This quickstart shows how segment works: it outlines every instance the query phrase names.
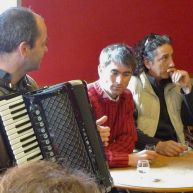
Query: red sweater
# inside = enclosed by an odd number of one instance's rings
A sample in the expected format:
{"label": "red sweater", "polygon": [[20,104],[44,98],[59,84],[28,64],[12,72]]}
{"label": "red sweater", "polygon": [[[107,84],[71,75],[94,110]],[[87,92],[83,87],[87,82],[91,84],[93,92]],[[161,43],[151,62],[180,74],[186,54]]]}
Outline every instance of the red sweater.
{"label": "red sweater", "polygon": [[88,85],[88,92],[91,103],[97,119],[104,115],[108,115],[108,121],[104,124],[111,128],[110,132],[109,145],[105,149],[105,153],[110,167],[128,167],[128,154],[132,153],[136,143],[137,139],[137,134],[134,122],[133,114],[134,112],[134,104],[131,92],[129,90],[125,90],[120,96],[118,101],[113,101],[106,97],[98,82],[95,82]]}

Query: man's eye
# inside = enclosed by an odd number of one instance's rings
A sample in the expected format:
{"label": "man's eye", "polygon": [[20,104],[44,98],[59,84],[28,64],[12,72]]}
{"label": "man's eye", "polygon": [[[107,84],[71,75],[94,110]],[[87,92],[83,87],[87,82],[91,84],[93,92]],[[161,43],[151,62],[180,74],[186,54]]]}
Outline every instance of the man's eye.
{"label": "man's eye", "polygon": [[168,56],[164,56],[160,59],[163,61],[167,60],[168,58]]}
{"label": "man's eye", "polygon": [[131,76],[133,74],[131,72],[127,72],[127,73],[122,74],[125,76]]}
{"label": "man's eye", "polygon": [[118,72],[116,71],[112,71],[113,76],[114,75],[118,75]]}

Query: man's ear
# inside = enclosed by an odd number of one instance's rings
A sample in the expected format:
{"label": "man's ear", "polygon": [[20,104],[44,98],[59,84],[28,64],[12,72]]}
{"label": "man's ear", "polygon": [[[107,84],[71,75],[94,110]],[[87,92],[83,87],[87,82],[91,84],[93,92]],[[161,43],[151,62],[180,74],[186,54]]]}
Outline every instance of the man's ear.
{"label": "man's ear", "polygon": [[146,59],[144,59],[144,63],[145,67],[149,70],[151,67],[152,62],[150,60]]}
{"label": "man's ear", "polygon": [[21,56],[25,57],[29,55],[29,52],[31,48],[30,47],[28,43],[24,41],[20,43],[18,47],[19,51]]}

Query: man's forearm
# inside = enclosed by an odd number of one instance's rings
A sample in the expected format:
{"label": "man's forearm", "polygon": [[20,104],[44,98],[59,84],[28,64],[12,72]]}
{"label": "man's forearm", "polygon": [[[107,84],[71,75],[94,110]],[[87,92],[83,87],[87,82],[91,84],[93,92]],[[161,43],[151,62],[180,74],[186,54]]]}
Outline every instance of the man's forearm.
{"label": "man's forearm", "polygon": [[138,141],[137,139],[136,148],[137,149],[141,150],[144,149],[146,144],[149,144],[156,145],[160,140],[156,138],[152,137],[149,136],[143,133],[144,132],[139,129],[137,129]]}

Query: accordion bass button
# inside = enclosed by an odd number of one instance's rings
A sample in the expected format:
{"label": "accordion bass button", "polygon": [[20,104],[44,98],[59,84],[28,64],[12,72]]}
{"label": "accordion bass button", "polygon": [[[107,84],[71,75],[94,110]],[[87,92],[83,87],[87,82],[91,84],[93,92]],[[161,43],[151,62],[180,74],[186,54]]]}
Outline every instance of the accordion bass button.
{"label": "accordion bass button", "polygon": [[47,150],[50,150],[48,151],[52,150],[52,146],[48,145],[50,146],[47,146]]}
{"label": "accordion bass button", "polygon": [[45,132],[43,135],[44,140],[45,139],[49,138],[48,137],[48,136]]}
{"label": "accordion bass button", "polygon": [[40,131],[41,133],[45,133],[45,128],[41,128]]}
{"label": "accordion bass button", "polygon": [[42,121],[42,117],[41,116],[37,116],[37,121]]}
{"label": "accordion bass button", "polygon": [[49,154],[51,157],[55,155],[53,154],[55,153],[51,152]]}
{"label": "accordion bass button", "polygon": [[38,127],[44,127],[44,124],[41,120],[40,122],[36,121],[35,120],[35,125]]}
{"label": "accordion bass button", "polygon": [[34,114],[36,115],[40,115],[40,110],[35,110]]}
{"label": "accordion bass button", "polygon": [[54,152],[52,151],[50,152],[43,152],[43,154],[44,158],[49,159],[53,157],[55,157]]}
{"label": "accordion bass button", "polygon": [[43,140],[43,143],[47,145],[49,145],[50,144],[50,140],[48,138],[47,140]]}
{"label": "accordion bass button", "polygon": [[53,149],[51,145],[46,145],[48,146],[42,146],[42,148],[41,148],[43,152],[49,152],[53,150],[51,149]]}

